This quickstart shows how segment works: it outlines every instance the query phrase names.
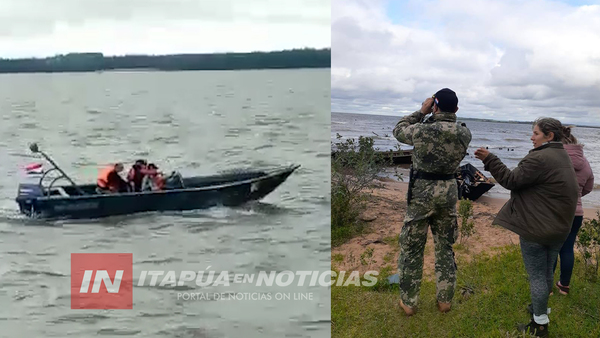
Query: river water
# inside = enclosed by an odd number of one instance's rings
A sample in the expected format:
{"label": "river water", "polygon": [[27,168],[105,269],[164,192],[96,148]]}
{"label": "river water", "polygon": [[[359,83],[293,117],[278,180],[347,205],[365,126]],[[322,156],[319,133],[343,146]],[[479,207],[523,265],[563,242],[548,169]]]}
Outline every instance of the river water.
{"label": "river water", "polygon": [[[516,167],[521,159],[532,149],[531,136],[531,125],[527,124],[477,121],[468,120],[464,121],[472,133],[472,140],[462,164],[470,163],[479,169],[488,177],[492,177],[490,173],[483,170],[483,163],[474,156],[474,152],[480,147],[486,147],[495,154],[511,169]],[[412,149],[412,146],[400,143],[393,137],[393,129],[402,116],[387,116],[341,113],[332,113],[331,142],[338,143],[337,134],[342,136],[341,141],[350,138],[357,138],[362,135],[374,138],[374,147],[381,150],[398,149]],[[582,198],[583,205],[587,207],[600,207],[600,128],[576,127],[571,131],[584,146],[584,153],[595,175],[595,182],[594,191]],[[497,184],[486,194],[505,198],[509,198],[510,192]],[[459,113],[458,120],[461,121]]]}
{"label": "river water", "polygon": [[[239,293],[303,293],[304,300],[187,300],[177,297],[182,290],[156,286],[135,287],[137,277],[142,270],[209,270],[253,274],[262,271],[328,271],[330,266],[330,69],[294,70],[189,72],[116,72],[65,74],[24,74],[0,75],[0,273],[0,337],[80,337],[97,336],[176,337],[235,337],[330,336],[330,289],[321,286],[271,287],[251,285],[234,286],[192,287],[184,292]],[[119,160],[129,163],[138,158],[147,158],[165,171],[178,170],[185,175],[203,175],[236,168],[281,166],[296,163],[302,166],[288,180],[260,202],[237,208],[220,208],[182,213],[153,213],[84,221],[33,222],[20,216],[14,200],[23,165],[39,160],[29,157],[27,145],[35,140],[77,182],[94,182],[98,167]],[[70,300],[70,253],[122,253],[133,253],[133,310],[72,310]]]}

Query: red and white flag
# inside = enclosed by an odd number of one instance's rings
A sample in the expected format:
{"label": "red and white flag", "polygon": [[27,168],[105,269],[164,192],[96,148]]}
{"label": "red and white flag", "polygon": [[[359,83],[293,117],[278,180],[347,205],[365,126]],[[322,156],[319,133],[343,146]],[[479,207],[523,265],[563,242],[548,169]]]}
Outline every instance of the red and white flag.
{"label": "red and white flag", "polygon": [[25,170],[28,175],[32,175],[41,174],[44,172],[43,169],[43,164],[41,163],[32,163],[34,164],[30,164],[25,167]]}

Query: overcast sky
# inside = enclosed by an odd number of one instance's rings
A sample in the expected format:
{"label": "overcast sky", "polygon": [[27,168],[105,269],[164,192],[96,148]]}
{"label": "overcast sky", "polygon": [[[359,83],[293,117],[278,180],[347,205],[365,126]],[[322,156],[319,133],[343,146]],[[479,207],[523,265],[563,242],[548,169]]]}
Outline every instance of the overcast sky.
{"label": "overcast sky", "polygon": [[108,55],[120,55],[130,53],[150,53],[157,54],[198,52],[265,51],[307,47],[322,48],[331,46],[330,30],[331,4],[329,0],[0,0],[0,57],[16,57],[45,56],[71,52],[102,52]]}
{"label": "overcast sky", "polygon": [[381,114],[402,116],[419,108],[422,101],[441,88],[448,87],[456,91],[459,99],[459,116],[505,120],[532,120],[541,116],[549,116],[561,119],[564,123],[600,124],[600,1],[458,0],[424,0],[406,1],[364,0],[332,0],[332,111]]}

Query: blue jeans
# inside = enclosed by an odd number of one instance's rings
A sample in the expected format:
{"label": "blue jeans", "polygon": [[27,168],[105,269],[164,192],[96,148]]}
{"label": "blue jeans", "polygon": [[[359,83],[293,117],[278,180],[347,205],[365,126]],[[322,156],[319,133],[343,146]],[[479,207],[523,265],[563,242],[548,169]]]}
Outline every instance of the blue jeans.
{"label": "blue jeans", "polygon": [[[574,265],[574,246],[577,235],[583,221],[583,216],[575,216],[572,225],[571,231],[568,237],[564,243],[559,253],[560,261],[560,284],[564,286],[569,286],[571,278]],[[555,262],[554,266],[554,270],[556,269],[557,263]]]}

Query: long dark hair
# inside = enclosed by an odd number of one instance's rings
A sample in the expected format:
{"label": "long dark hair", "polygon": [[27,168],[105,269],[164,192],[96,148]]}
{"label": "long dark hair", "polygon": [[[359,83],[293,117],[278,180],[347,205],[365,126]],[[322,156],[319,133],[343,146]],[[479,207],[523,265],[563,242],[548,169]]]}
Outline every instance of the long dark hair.
{"label": "long dark hair", "polygon": [[564,129],[562,124],[559,120],[552,118],[539,118],[534,122],[533,126],[537,125],[540,130],[543,134],[547,136],[551,131],[554,135],[554,138],[550,141],[555,141],[562,142],[565,137]]}
{"label": "long dark hair", "polygon": [[571,129],[574,127],[572,126],[564,126],[563,128],[564,138],[562,142],[565,144],[578,144],[578,142],[577,138],[573,135],[572,136]]}

